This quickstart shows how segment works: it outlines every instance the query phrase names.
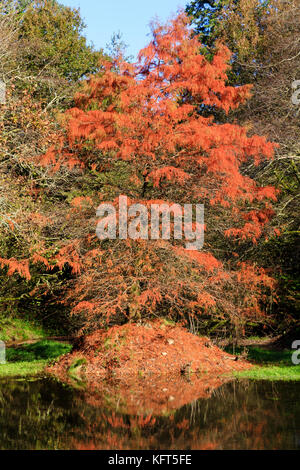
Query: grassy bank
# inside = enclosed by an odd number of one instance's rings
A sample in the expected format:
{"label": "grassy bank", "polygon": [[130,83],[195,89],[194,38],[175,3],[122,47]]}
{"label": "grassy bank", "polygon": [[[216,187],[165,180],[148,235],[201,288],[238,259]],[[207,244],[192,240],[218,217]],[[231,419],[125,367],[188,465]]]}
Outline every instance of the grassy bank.
{"label": "grassy bank", "polygon": [[19,348],[9,348],[6,352],[6,356],[7,364],[0,364],[0,378],[7,377],[21,377],[32,376],[42,372],[46,366],[53,360],[71,351],[72,346],[68,344],[51,341],[42,341],[29,345],[25,345]]}
{"label": "grassy bank", "polygon": [[47,331],[39,325],[31,321],[24,319],[14,318],[0,317],[0,340],[6,342],[4,343],[18,342],[36,339],[42,339],[51,334]]}
{"label": "grassy bank", "polygon": [[[249,370],[238,372],[234,374],[236,377],[260,380],[270,380],[274,381],[279,380],[288,380],[293,381],[300,380],[300,365],[294,365],[292,361],[292,355],[295,351],[284,350],[280,351],[254,346],[249,346],[247,349],[241,348],[235,350],[236,355],[246,354],[247,360],[253,364],[255,364],[255,367]],[[233,353],[232,349],[227,349],[227,351]]]}

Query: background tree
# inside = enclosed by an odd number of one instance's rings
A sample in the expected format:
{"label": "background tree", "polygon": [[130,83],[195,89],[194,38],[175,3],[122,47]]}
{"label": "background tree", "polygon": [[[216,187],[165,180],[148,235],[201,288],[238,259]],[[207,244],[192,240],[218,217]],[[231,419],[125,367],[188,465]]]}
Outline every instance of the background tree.
{"label": "background tree", "polygon": [[16,50],[15,61],[9,68],[6,60],[5,81],[14,79],[18,87],[30,91],[37,100],[43,100],[44,106],[53,107],[64,103],[65,107],[74,94],[80,80],[97,70],[99,60],[102,55],[102,51],[96,51],[92,46],[88,45],[83,33],[85,25],[80,15],[79,10],[64,6],[53,0],[34,0],[23,2],[18,2],[11,0],[2,5],[2,19],[7,22],[9,17],[13,17],[15,36],[14,42]]}
{"label": "background tree", "polygon": [[[273,13],[274,2],[270,0],[212,0],[208,1],[196,0],[190,3],[186,8],[186,12],[193,18],[192,22],[201,42],[208,53],[212,54],[217,44],[220,40],[226,43],[233,55],[231,59],[232,66],[228,76],[231,83],[241,84],[250,83],[254,81],[261,61],[264,60],[264,54],[265,50],[264,45],[266,20],[271,13]],[[250,68],[245,67],[246,64],[252,64]]]}
{"label": "background tree", "polygon": [[[47,266],[42,264],[28,276],[28,260],[34,250],[44,244],[53,234],[47,224],[51,226],[56,211],[60,214],[59,204],[64,205],[72,178],[67,170],[51,176],[48,171],[34,165],[34,158],[45,151],[59,127],[58,119],[59,111],[72,102],[74,93],[80,86],[80,77],[97,70],[98,59],[103,55],[86,44],[83,34],[83,24],[78,11],[63,6],[53,1],[38,2],[5,0],[0,3],[0,79],[6,83],[6,103],[0,105],[0,258],[14,260],[0,271],[0,315],[7,316],[11,314],[48,320],[56,327],[60,320],[52,321],[57,314],[57,306],[54,302],[54,297],[62,282],[64,277],[60,271],[50,272]],[[59,309],[61,322],[65,326],[65,315],[63,309]],[[4,274],[7,269],[15,273],[13,277],[8,277]],[[19,281],[23,275],[24,282]]]}

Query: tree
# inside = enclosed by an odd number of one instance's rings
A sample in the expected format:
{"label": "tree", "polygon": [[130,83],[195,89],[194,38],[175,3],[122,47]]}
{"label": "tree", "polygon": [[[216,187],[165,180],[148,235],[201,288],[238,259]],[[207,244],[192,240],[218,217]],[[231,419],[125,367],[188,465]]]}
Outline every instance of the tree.
{"label": "tree", "polygon": [[14,41],[16,52],[13,66],[6,66],[6,81],[14,79],[21,91],[25,88],[30,91],[36,100],[42,100],[45,106],[51,107],[63,104],[68,106],[71,98],[74,94],[81,79],[98,70],[98,63],[103,51],[96,51],[93,46],[88,45],[83,33],[85,25],[80,15],[80,11],[60,4],[54,0],[41,0],[21,1],[8,0],[2,7],[2,18],[7,21],[9,17],[13,17],[15,34]]}
{"label": "tree", "polygon": [[[195,31],[199,36],[201,42],[207,51],[212,55],[219,41],[224,42],[232,53],[232,68],[228,77],[231,83],[235,83],[241,85],[254,82],[257,77],[257,71],[263,60],[264,62],[266,31],[269,16],[273,13],[274,4],[278,3],[277,0],[273,1],[269,0],[212,0],[208,2],[201,0],[194,0],[186,8],[187,14],[191,16]],[[247,63],[250,67],[245,67]]]}
{"label": "tree", "polygon": [[195,28],[195,32],[198,36],[201,43],[206,46],[210,47],[214,45],[219,33],[217,26],[219,23],[219,16],[224,6],[228,4],[228,0],[193,0],[187,5],[186,9],[186,13],[193,18],[193,24]]}
{"label": "tree", "polygon": [[236,119],[240,122],[251,125],[254,133],[267,135],[273,140],[280,142],[286,148],[290,141],[290,148],[297,146],[298,124],[297,111],[292,101],[292,84],[298,77],[300,73],[299,64],[299,20],[300,10],[298,1],[272,0],[265,1],[257,0],[217,0],[210,2],[211,8],[204,7],[208,3],[197,0],[192,2],[187,8],[196,32],[209,28],[209,33],[206,37],[202,32],[200,38],[213,55],[215,48],[219,41],[226,44],[232,54],[231,60],[233,73],[229,74],[229,83],[233,85],[253,84],[251,99],[227,118],[227,122]]}
{"label": "tree", "polygon": [[[60,193],[65,189],[66,177],[64,173],[54,177],[49,176],[47,172],[36,167],[32,161],[35,155],[44,151],[57,127],[57,108],[69,107],[76,89],[80,86],[79,78],[82,74],[94,72],[97,68],[98,59],[102,54],[88,46],[82,33],[84,25],[80,17],[79,11],[64,7],[53,1],[38,2],[30,0],[5,0],[0,3],[0,78],[6,84],[6,102],[0,105],[0,178],[1,186],[0,209],[0,258],[6,258],[26,261],[9,266],[20,266],[21,272],[26,277],[26,282],[20,283],[17,275],[8,278],[1,271],[0,306],[1,312],[13,311],[37,313],[41,316],[41,295],[46,291],[54,292],[59,282],[56,273],[37,270],[28,274],[26,257],[30,256],[33,247],[42,243],[47,236],[42,226],[49,214],[49,209],[42,193],[48,189],[47,198],[52,201],[53,196],[63,198]],[[37,294],[28,295],[37,288]]]}
{"label": "tree", "polygon": [[264,2],[260,0],[210,1],[212,9],[205,9],[204,2],[198,1],[191,2],[187,8],[192,17],[192,22],[197,32],[209,25],[209,37],[202,34],[201,39],[211,52],[218,40],[224,41],[233,53],[232,59],[233,73],[229,75],[229,84],[253,83],[251,99],[226,117],[222,116],[224,122],[236,121],[249,126],[251,132],[265,135],[280,144],[276,152],[276,158],[267,164],[261,165],[255,168],[252,164],[243,170],[263,184],[275,185],[281,190],[275,208],[276,216],[272,222],[281,230],[281,235],[267,244],[261,244],[252,254],[253,258],[262,259],[267,267],[271,267],[278,272],[280,300],[273,308],[274,313],[278,312],[279,316],[276,320],[284,330],[293,316],[295,322],[299,322],[299,281],[298,270],[299,258],[295,255],[299,241],[299,213],[297,209],[300,191],[299,112],[299,105],[292,100],[292,94],[297,95],[297,82],[300,76],[299,47],[300,25],[300,10],[298,1],[270,0]]}
{"label": "tree", "polygon": [[62,77],[69,81],[76,81],[88,74],[96,71],[100,56],[99,52],[94,51],[92,47],[86,44],[86,38],[82,35],[85,25],[78,10],[63,6],[52,0],[32,1],[23,14],[19,32],[21,40],[24,46],[24,59],[28,64],[28,69],[34,73],[46,69],[49,76],[55,73],[58,77]]}
{"label": "tree", "polygon": [[[84,314],[87,327],[141,320],[158,315],[191,322],[211,316],[219,321],[228,322],[239,334],[248,318],[262,319],[262,303],[274,286],[273,281],[261,267],[239,259],[231,251],[219,259],[219,240],[236,239],[247,246],[273,231],[268,225],[273,213],[270,200],[276,200],[275,188],[258,186],[254,180],[241,174],[241,167],[250,159],[255,165],[272,158],[274,146],[263,137],[247,135],[246,129],[237,125],[216,123],[212,117],[205,118],[198,113],[199,106],[206,104],[228,111],[237,107],[249,97],[249,86],[233,87],[226,85],[229,54],[227,47],[220,46],[211,62],[199,53],[198,37],[191,37],[187,18],[182,14],[165,26],[153,24],[153,41],[140,52],[138,64],[125,63],[118,58],[113,62],[103,61],[100,72],[89,79],[76,97],[76,107],[67,112],[65,118],[65,132],[57,136],[52,146],[38,162],[43,166],[58,172],[66,168],[90,178],[90,187],[70,199],[70,212],[53,222],[58,238],[54,245],[48,241],[31,252],[27,266],[42,264],[50,270],[69,268],[69,280],[65,282],[64,299],[73,306],[73,314]],[[206,203],[206,251],[186,251],[181,240],[131,240],[99,241],[94,232],[97,221],[95,213],[100,201],[109,201],[116,206],[121,193],[148,207],[154,202],[187,203]],[[17,260],[1,259],[2,267],[25,276]],[[126,172],[125,182],[120,177]]]}

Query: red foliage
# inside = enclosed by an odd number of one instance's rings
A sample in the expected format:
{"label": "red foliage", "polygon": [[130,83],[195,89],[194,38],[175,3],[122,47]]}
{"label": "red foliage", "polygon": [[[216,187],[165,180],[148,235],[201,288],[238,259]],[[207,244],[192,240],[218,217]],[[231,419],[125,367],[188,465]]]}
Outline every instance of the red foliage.
{"label": "red foliage", "polygon": [[[260,188],[253,179],[242,174],[241,166],[252,159],[257,166],[262,160],[272,158],[274,146],[263,137],[247,135],[247,130],[235,124],[222,124],[200,114],[198,109],[214,107],[228,112],[243,103],[250,96],[250,86],[231,87],[226,84],[230,52],[221,44],[211,62],[200,54],[198,37],[192,36],[185,15],[181,14],[165,26],[153,25],[153,38],[149,45],[140,52],[138,63],[130,64],[119,59],[114,62],[102,62],[100,73],[87,80],[81,93],[76,96],[76,107],[67,112],[65,133],[56,138],[56,142],[40,160],[40,164],[50,166],[56,171],[65,165],[70,168],[77,166],[83,171],[95,171],[119,160],[129,161],[134,174],[131,179],[140,190],[137,200],[147,205],[154,200],[165,199],[180,203],[207,203],[212,211],[222,210],[226,217],[219,230],[222,234],[256,242],[271,218],[270,200],[277,199],[274,188]],[[185,252],[180,243],[170,242],[118,241],[105,248],[86,229],[88,222],[81,219],[82,231],[75,239],[64,241],[51,260],[61,269],[68,263],[77,279],[66,292],[66,301],[72,302],[73,313],[85,312],[88,322],[120,321],[120,315],[130,320],[153,314],[189,317],[209,312],[224,316],[226,312],[236,323],[244,316],[261,314],[259,306],[263,289],[274,287],[270,278],[255,267],[246,264],[239,266],[233,255],[230,266],[217,259],[215,253]],[[80,197],[73,200],[70,217],[93,204],[92,198]],[[2,260],[2,264],[9,263],[10,274],[16,271],[28,278],[28,268]],[[44,262],[42,258],[34,257],[32,262]]]}

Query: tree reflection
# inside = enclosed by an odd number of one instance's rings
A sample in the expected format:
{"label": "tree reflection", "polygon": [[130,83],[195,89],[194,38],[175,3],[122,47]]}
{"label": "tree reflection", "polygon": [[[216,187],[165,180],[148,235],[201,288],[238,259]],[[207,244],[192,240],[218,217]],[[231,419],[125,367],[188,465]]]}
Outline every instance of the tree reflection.
{"label": "tree reflection", "polygon": [[[298,400],[298,383],[280,382],[251,382],[245,381],[231,382],[213,390],[208,398],[201,398],[178,408],[174,406],[163,413],[133,413],[125,407],[126,396],[120,395],[120,389],[107,386],[105,395],[100,395],[90,391],[79,391],[48,377],[29,381],[12,379],[0,382],[0,424],[1,430],[0,449],[183,449],[299,449],[300,407]],[[128,389],[129,397],[132,390]]]}

